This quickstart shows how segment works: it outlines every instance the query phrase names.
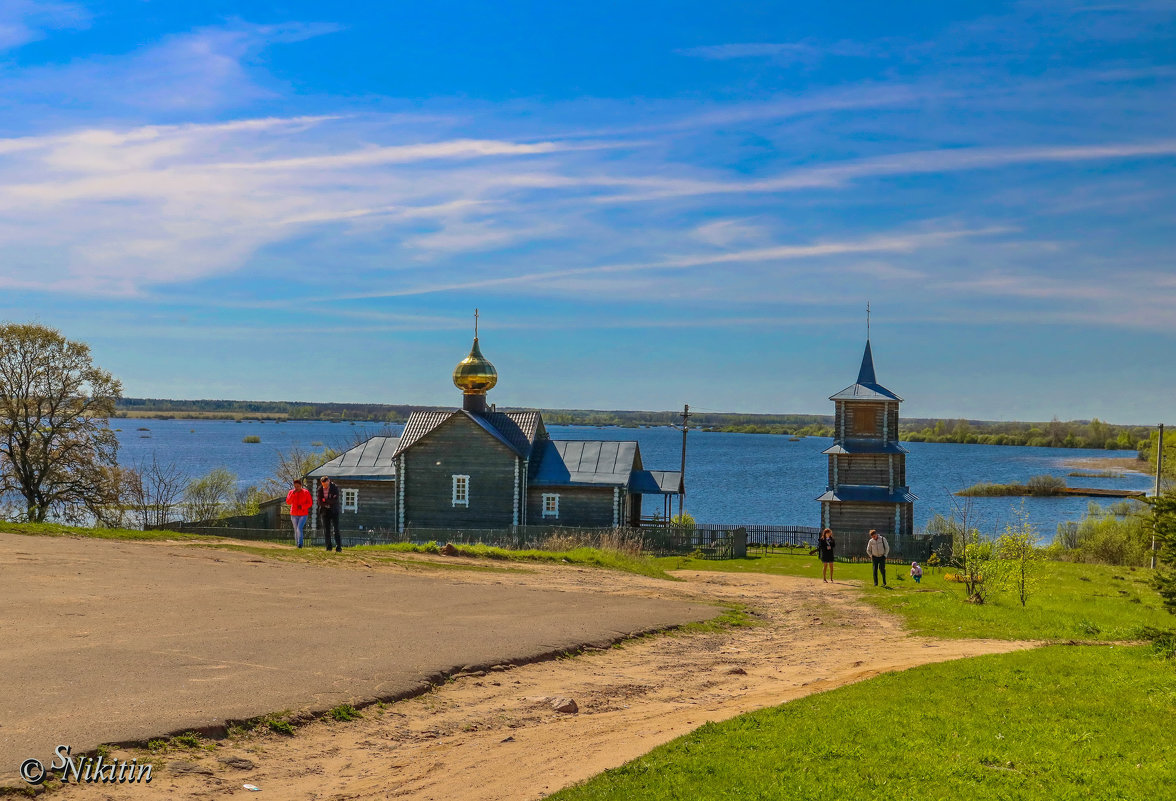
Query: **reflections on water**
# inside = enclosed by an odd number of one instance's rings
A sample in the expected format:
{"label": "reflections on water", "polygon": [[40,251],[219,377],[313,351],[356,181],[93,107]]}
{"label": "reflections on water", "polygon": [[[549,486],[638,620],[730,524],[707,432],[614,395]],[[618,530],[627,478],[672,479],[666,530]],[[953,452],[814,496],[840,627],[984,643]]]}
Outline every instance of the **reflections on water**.
{"label": "reflections on water", "polygon": [[[827,461],[821,453],[833,440],[815,437],[792,441],[786,436],[691,431],[687,451],[687,509],[700,522],[770,524],[819,525],[820,506],[814,499],[826,489]],[[155,455],[162,461],[174,461],[193,477],[223,465],[236,473],[243,484],[257,483],[272,473],[278,452],[295,446],[314,451],[316,442],[339,449],[390,427],[374,423],[256,422],[119,419],[111,425],[122,428],[120,462],[129,465]],[[1152,484],[1145,474],[1128,474],[1127,478],[1067,478],[1067,459],[1135,456],[1135,452],[925,443],[903,443],[909,450],[907,472],[910,488],[920,499],[915,503],[916,527],[921,527],[936,511],[949,516],[953,507],[953,492],[979,482],[1010,483],[1045,473],[1061,476],[1074,486],[1148,490]],[[1023,501],[1030,518],[1044,537],[1052,537],[1059,522],[1080,518],[1091,499],[1070,496],[1051,498],[974,498],[974,509],[985,532],[1003,528]],[[639,429],[549,426],[553,439],[638,440],[646,469],[678,469],[680,462],[681,433],[669,428]],[[660,500],[651,500],[646,512],[661,511]],[[243,444],[245,436],[260,436],[261,444]]]}

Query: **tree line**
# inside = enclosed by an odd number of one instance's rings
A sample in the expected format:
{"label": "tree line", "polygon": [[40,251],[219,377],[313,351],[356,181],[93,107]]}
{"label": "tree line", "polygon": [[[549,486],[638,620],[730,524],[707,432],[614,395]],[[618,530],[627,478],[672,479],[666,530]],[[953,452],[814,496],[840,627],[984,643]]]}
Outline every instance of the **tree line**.
{"label": "tree line", "polygon": [[[900,421],[899,438],[903,441],[1071,448],[1141,450],[1156,436],[1148,426],[1111,424],[1098,419],[1062,421],[1055,417],[1047,422],[997,421],[927,418],[905,418]],[[413,411],[436,410],[444,407],[395,404],[323,403],[275,401],[185,400],[140,398],[118,398],[115,415],[150,414],[158,416],[246,418],[252,416],[274,416],[294,420],[344,420],[404,423]],[[828,415],[692,412],[690,425],[704,431],[802,436],[834,436],[834,418]],[[681,425],[681,412],[675,411],[543,409],[544,420],[550,425],[571,425],[637,427]],[[1170,444],[1176,450],[1176,434]],[[502,411],[517,410],[505,406]]]}

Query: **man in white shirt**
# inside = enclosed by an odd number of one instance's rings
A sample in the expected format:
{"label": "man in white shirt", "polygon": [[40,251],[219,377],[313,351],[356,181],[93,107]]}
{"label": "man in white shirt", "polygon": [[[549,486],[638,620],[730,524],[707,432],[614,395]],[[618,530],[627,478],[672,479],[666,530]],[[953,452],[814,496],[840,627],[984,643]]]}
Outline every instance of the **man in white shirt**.
{"label": "man in white shirt", "polygon": [[885,538],[879,536],[876,530],[870,529],[869,534],[870,538],[866,546],[866,553],[872,558],[874,586],[878,586],[879,573],[881,572],[882,586],[887,586],[886,573],[886,558],[889,553],[889,546]]}

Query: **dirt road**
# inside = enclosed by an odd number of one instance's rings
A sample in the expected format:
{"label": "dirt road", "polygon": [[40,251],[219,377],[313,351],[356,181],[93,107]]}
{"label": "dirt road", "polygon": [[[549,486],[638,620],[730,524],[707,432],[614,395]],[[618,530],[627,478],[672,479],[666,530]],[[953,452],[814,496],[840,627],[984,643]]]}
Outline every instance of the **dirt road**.
{"label": "dirt road", "polygon": [[[380,708],[369,707],[361,720],[345,723],[323,720],[302,727],[294,737],[266,734],[222,740],[210,749],[175,749],[153,756],[137,751],[138,758],[165,762],[151,786],[100,790],[96,787],[67,788],[57,798],[154,798],[165,790],[170,798],[205,799],[243,793],[244,782],[258,786],[273,799],[430,799],[452,801],[536,799],[631,759],[702,724],[894,670],[961,657],[1028,647],[1028,642],[928,640],[905,635],[898,622],[861,603],[853,586],[799,578],[702,572],[681,573],[676,583],[618,573],[565,567],[538,567],[511,580],[519,585],[574,592],[588,589],[607,597],[742,602],[756,611],[760,626],[711,632],[657,636],[592,653],[458,679],[422,696]],[[552,697],[570,697],[578,703],[579,713],[567,714],[552,710]],[[467,573],[459,581],[477,584],[502,580],[490,574]],[[249,760],[251,769],[232,768],[219,760],[234,757]]]}
{"label": "dirt road", "polygon": [[510,663],[713,616],[716,608],[666,599],[547,589],[515,581],[521,572],[487,572],[467,581],[468,571],[438,568],[411,571],[400,563],[368,564],[352,553],[330,557],[346,567],[283,561],[207,547],[0,534],[0,677],[0,780],[12,783],[20,760],[34,756],[48,762],[57,743],[82,751],[102,743],[141,740],[182,729],[198,729],[281,710],[324,709],[409,693],[460,667]]}

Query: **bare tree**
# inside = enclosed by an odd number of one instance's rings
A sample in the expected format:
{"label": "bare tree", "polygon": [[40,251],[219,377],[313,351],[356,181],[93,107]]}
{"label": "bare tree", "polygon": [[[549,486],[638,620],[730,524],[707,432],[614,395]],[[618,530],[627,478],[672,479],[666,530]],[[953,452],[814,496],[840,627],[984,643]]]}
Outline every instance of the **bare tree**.
{"label": "bare tree", "polygon": [[128,482],[129,501],[136,515],[140,527],[144,529],[152,525],[163,525],[171,521],[179,505],[189,481],[178,465],[173,461],[161,464],[153,453],[150,463],[138,462],[131,471],[133,475]]}
{"label": "bare tree", "polygon": [[122,386],[111,374],[93,365],[88,345],[68,340],[56,330],[33,324],[0,324],[0,490],[24,497],[27,520],[42,522],[53,512],[68,516],[94,502],[96,493],[110,485],[110,477],[102,472],[116,466],[118,440],[108,425]]}
{"label": "bare tree", "polygon": [[64,522],[85,525],[96,525],[109,528],[127,528],[133,516],[133,489],[138,481],[138,474],[131,468],[124,468],[116,465],[99,467],[95,472],[91,491],[80,504],[67,504],[59,511]]}
{"label": "bare tree", "polygon": [[285,496],[291,487],[294,480],[304,478],[308,473],[339,456],[341,452],[328,447],[320,451],[307,451],[298,446],[294,446],[286,452],[279,451],[277,455],[278,459],[273,475],[265,480],[260,488],[265,497]]}
{"label": "bare tree", "polygon": [[957,574],[964,585],[968,600],[977,604],[983,604],[1002,586],[1005,573],[1005,564],[1000,558],[994,541],[982,535],[977,524],[973,502],[969,497],[961,504],[953,500],[953,515],[945,524],[953,537],[952,554],[952,564],[959,569]]}

